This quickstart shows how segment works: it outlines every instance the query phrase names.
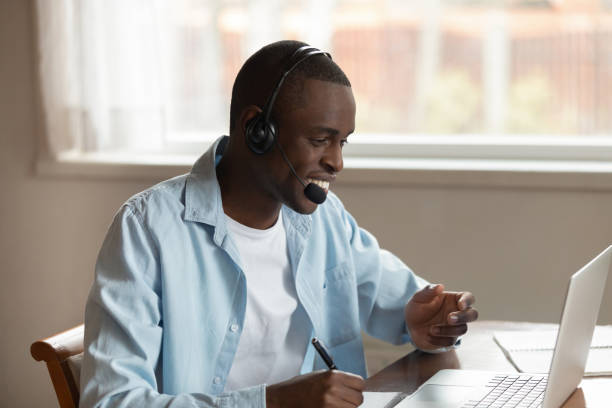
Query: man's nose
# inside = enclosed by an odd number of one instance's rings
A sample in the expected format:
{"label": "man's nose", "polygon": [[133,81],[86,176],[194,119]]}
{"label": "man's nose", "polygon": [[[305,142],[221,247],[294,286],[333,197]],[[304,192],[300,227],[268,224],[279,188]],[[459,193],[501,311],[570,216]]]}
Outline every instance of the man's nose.
{"label": "man's nose", "polygon": [[342,146],[338,143],[331,143],[325,151],[322,161],[324,165],[328,171],[336,173],[340,172],[343,168],[343,163]]}

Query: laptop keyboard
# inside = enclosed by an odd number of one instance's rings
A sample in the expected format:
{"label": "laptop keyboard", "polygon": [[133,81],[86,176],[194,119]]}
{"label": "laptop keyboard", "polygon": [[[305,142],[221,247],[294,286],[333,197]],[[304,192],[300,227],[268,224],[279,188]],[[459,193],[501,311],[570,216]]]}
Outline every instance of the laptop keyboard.
{"label": "laptop keyboard", "polygon": [[486,387],[491,389],[481,400],[471,400],[463,404],[461,408],[532,408],[541,407],[546,389],[547,381],[546,377],[526,375],[497,375],[491,379]]}

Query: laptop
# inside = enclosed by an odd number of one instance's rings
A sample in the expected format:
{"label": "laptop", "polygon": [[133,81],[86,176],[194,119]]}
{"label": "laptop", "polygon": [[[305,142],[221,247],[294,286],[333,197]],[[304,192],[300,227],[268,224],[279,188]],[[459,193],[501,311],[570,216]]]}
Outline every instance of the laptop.
{"label": "laptop", "polygon": [[572,276],[569,283],[550,369],[548,374],[506,373],[483,371],[444,369],[438,372],[421,386],[416,392],[395,406],[398,408],[471,408],[484,407],[559,408],[574,391],[582,379],[591,342],[612,258],[612,246],[610,246]]}

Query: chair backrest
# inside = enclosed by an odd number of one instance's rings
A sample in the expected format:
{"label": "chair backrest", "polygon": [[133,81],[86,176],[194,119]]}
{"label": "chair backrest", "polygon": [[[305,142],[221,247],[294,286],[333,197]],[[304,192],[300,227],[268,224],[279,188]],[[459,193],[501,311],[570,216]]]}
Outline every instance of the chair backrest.
{"label": "chair backrest", "polygon": [[80,325],[71,329],[33,343],[30,348],[31,354],[36,361],[45,361],[61,408],[77,408],[79,403],[79,391],[80,361],[83,351],[83,344],[84,326]]}

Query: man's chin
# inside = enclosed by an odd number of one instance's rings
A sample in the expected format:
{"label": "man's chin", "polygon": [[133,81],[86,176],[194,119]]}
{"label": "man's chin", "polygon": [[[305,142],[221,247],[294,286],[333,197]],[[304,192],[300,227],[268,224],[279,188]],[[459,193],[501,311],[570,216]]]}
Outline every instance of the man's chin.
{"label": "man's chin", "polygon": [[[292,194],[284,197],[283,204],[299,214],[307,215],[311,214],[316,211],[319,205],[309,199],[306,195],[303,189],[298,187],[298,189],[294,190]],[[327,197],[327,191],[326,193],[326,199]]]}
{"label": "man's chin", "polygon": [[298,213],[305,215],[312,214],[318,208],[318,204],[314,203],[307,198],[305,197],[292,203],[288,205],[291,209]]}
{"label": "man's chin", "polygon": [[312,214],[318,207],[318,205],[314,203],[310,202],[306,205],[297,206],[297,208],[291,208],[295,211],[301,214],[306,215]]}

